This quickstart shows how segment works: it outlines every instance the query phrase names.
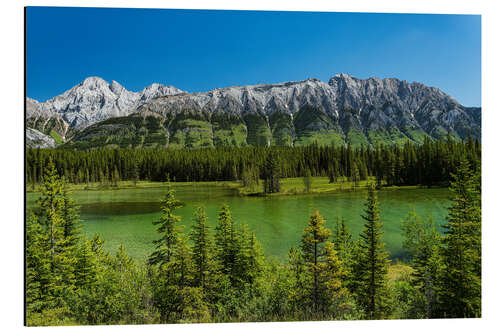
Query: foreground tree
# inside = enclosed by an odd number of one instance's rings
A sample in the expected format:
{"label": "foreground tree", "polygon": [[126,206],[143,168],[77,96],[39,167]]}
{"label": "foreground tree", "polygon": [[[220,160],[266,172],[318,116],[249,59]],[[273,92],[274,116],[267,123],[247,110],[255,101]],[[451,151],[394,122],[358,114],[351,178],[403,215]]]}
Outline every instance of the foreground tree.
{"label": "foreground tree", "polygon": [[208,219],[204,207],[198,207],[195,214],[195,223],[192,228],[191,237],[193,244],[193,252],[194,278],[194,285],[200,287],[204,290],[210,277],[210,270],[213,263],[213,258],[212,237],[210,234],[210,229],[207,222]]}
{"label": "foreground tree", "polygon": [[386,282],[389,262],[388,257],[388,252],[385,251],[385,243],[381,241],[383,224],[380,220],[380,215],[379,204],[374,187],[371,184],[368,189],[368,193],[367,200],[365,204],[365,213],[361,216],[365,221],[364,227],[360,236],[359,248],[356,254],[354,269],[354,276],[356,287],[356,296],[358,304],[363,308],[368,319],[382,319],[388,312],[388,299]]}
{"label": "foreground tree", "polygon": [[422,318],[434,318],[436,310],[438,281],[441,267],[440,245],[442,238],[435,226],[432,217],[424,220],[418,216],[414,209],[408,213],[406,218],[402,223],[402,227],[404,238],[403,247],[408,253],[411,259],[411,265],[413,269],[411,284],[416,289],[417,297],[410,303],[411,313],[411,317]]}
{"label": "foreground tree", "polygon": [[452,198],[452,205],[448,210],[447,223],[443,226],[445,230],[442,253],[444,266],[441,277],[441,283],[440,297],[442,316],[454,318],[481,317],[481,215],[479,175],[471,171],[469,163],[462,159],[456,173],[452,175],[453,180],[451,184]]}
{"label": "foreground tree", "polygon": [[[333,243],[329,242],[328,239],[331,235],[331,230],[325,227],[325,220],[317,210],[310,218],[308,225],[303,231],[301,249],[301,260],[294,264],[304,264],[304,278],[300,277],[298,282],[303,286],[304,300],[305,305],[310,308],[310,315],[320,317],[333,312],[335,317],[338,314],[336,310],[341,308],[341,304],[345,301],[347,291],[342,282],[344,275],[341,261],[338,256],[337,252]],[[297,256],[291,251],[292,258]]]}
{"label": "foreground tree", "polygon": [[155,245],[156,250],[149,256],[149,263],[153,265],[160,264],[164,264],[170,262],[175,246],[178,241],[179,233],[179,227],[178,225],[181,219],[180,216],[174,215],[174,211],[184,204],[175,198],[174,191],[169,184],[169,187],[164,199],[162,200],[161,205],[162,214],[159,220],[153,222],[154,225],[159,225],[157,232],[162,236],[153,242]]}

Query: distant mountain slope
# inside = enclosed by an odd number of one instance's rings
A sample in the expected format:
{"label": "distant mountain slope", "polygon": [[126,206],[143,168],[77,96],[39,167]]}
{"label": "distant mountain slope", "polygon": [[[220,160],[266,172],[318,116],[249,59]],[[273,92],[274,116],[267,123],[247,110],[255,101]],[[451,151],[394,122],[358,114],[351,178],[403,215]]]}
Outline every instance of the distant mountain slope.
{"label": "distant mountain slope", "polygon": [[[184,91],[171,86],[167,86],[155,83],[139,92],[132,92],[127,90],[116,81],[109,83],[98,77],[89,77],[79,84],[62,94],[42,103],[29,98],[27,99],[26,116],[27,120],[36,119],[38,120],[57,119],[64,122],[69,127],[79,129],[84,128],[94,123],[114,117],[125,116],[135,111],[138,106],[149,101],[155,97],[181,93]],[[65,134],[58,132],[63,136]]]}
{"label": "distant mountain slope", "polygon": [[30,148],[55,148],[57,145],[55,140],[49,136],[46,135],[36,130],[29,128],[28,127],[25,134],[26,136],[26,146]]}
{"label": "distant mountain slope", "polygon": [[[202,93],[186,93],[172,87],[154,85],[138,93],[130,93],[114,81],[110,84],[100,78],[89,78],[79,85],[40,106],[34,101],[27,112],[28,120],[49,117],[58,117],[68,124],[68,129],[76,129],[80,131],[67,146],[145,146],[140,140],[147,138],[138,128],[148,129],[148,125],[138,125],[137,120],[154,118],[156,139],[150,139],[155,145],[174,148],[231,145],[302,145],[314,142],[358,145],[389,144],[402,144],[408,140],[421,143],[425,136],[440,138],[450,133],[456,140],[470,136],[481,139],[481,108],[468,108],[461,105],[452,97],[438,89],[414,82],[410,83],[396,79],[360,79],[344,74],[336,74],[328,83],[315,79],[287,83],[229,87]],[[129,142],[116,134],[116,129],[127,127],[127,137],[137,136]],[[52,121],[59,128],[65,128],[56,121]],[[102,138],[96,141],[97,134]]]}

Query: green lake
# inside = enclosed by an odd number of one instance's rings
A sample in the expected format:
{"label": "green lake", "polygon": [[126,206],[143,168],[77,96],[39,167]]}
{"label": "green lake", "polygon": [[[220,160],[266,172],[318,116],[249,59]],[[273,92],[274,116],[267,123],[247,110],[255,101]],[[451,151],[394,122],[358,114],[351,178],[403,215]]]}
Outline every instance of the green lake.
{"label": "green lake", "polygon": [[[233,189],[217,186],[174,186],[177,198],[184,202],[185,206],[177,211],[182,218],[182,225],[186,226],[185,231],[189,231],[196,206],[202,205],[206,208],[210,223],[214,228],[220,206],[224,203],[229,204],[235,223],[246,223],[261,243],[267,256],[274,257],[281,261],[286,259],[287,253],[292,244],[299,245],[302,231],[308,222],[308,218],[317,208],[325,218],[327,227],[333,228],[337,217],[344,217],[351,232],[357,237],[362,228],[363,222],[360,215],[363,211],[366,194],[364,191],[335,193],[331,194],[264,197],[243,197],[236,195]],[[72,192],[72,196],[80,207],[80,213],[84,232],[90,237],[95,233],[99,233],[105,240],[105,247],[113,252],[122,244],[130,255],[137,260],[144,261],[153,248],[152,241],[157,238],[156,227],[151,223],[159,217],[160,201],[166,191],[166,186],[157,188],[79,191]],[[401,219],[405,218],[412,205],[420,216],[425,217],[431,215],[438,226],[444,222],[450,192],[446,189],[395,189],[379,191],[378,196],[380,201],[381,219],[384,223],[384,239],[392,258],[400,258],[404,255],[401,246],[402,240],[400,228]],[[39,193],[27,193],[27,208],[32,208]]]}

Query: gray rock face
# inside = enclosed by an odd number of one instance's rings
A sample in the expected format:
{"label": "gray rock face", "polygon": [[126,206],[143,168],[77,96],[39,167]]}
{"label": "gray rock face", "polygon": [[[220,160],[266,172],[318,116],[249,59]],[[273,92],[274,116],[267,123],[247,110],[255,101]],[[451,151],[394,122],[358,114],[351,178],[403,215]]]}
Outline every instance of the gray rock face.
{"label": "gray rock face", "polygon": [[[436,137],[441,137],[450,131],[455,137],[464,138],[470,136],[481,139],[481,108],[467,108],[461,105],[452,97],[438,89],[414,82],[410,83],[393,78],[381,79],[375,78],[359,79],[346,74],[337,74],[327,82],[314,79],[292,82],[229,87],[200,93],[186,93],[174,87],[154,84],[138,92],[131,92],[127,90],[116,81],[109,83],[99,77],[91,77],[66,92],[43,103],[27,98],[27,118],[52,119],[51,124],[65,122],[70,129],[82,129],[93,124],[113,117],[126,116],[136,112],[149,112],[169,117],[181,114],[185,116],[210,120],[215,115],[228,115],[245,120],[247,126],[251,126],[246,119],[257,116],[265,121],[270,129],[273,125],[268,120],[278,115],[292,121],[297,113],[305,106],[313,107],[328,118],[321,123],[308,124],[306,129],[312,126],[327,127],[340,133],[345,138],[353,130],[361,132],[368,137],[371,131],[396,131],[412,137],[410,132],[414,131]],[[45,131],[38,125],[33,127]],[[66,133],[59,133],[64,137]]]}
{"label": "gray rock face", "polygon": [[176,114],[194,110],[209,114],[220,112],[241,115],[248,113],[255,113],[269,116],[276,112],[286,113],[292,116],[306,105],[312,106],[325,113],[346,132],[352,127],[361,131],[394,128],[409,128],[421,130],[432,136],[439,136],[449,131],[455,132],[461,137],[471,135],[480,139],[480,108],[467,108],[459,104],[455,99],[438,89],[414,82],[410,83],[393,78],[387,79],[370,78],[366,79],[359,79],[346,74],[337,74],[326,83],[316,79],[267,85],[259,85],[216,89],[205,93],[185,94],[159,97],[143,105],[138,109],[150,111],[166,115],[170,113]]}
{"label": "gray rock face", "polygon": [[62,94],[42,103],[29,98],[27,99],[26,116],[28,119],[34,117],[41,117],[48,118],[53,117],[62,119],[70,126],[76,128],[83,128],[94,123],[113,117],[121,116],[125,116],[135,111],[141,104],[145,103],[158,96],[168,95],[181,93],[184,92],[174,87],[155,84],[145,88],[139,92],[131,92],[127,90],[117,82],[113,80],[111,84],[98,77],[89,77],[81,83]]}
{"label": "gray rock face", "polygon": [[54,139],[49,136],[44,134],[37,130],[31,128],[27,128],[26,131],[26,146],[30,148],[55,148],[57,145]]}

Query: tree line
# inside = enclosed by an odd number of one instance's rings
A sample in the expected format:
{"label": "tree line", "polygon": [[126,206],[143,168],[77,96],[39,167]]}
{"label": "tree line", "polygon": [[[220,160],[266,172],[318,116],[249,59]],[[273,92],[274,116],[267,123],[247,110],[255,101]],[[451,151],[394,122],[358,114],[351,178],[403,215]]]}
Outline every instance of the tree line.
{"label": "tree line", "polygon": [[243,224],[238,224],[227,205],[221,206],[215,229],[210,229],[204,207],[198,207],[192,216],[195,222],[191,230],[184,230],[179,216],[174,213],[183,204],[176,199],[174,190],[170,187],[162,201],[160,218],[153,222],[157,227],[158,235],[154,249],[145,263],[135,263],[121,246],[114,255],[104,250],[103,241],[97,234],[90,240],[82,235],[77,209],[66,188],[64,177],[59,176],[53,163],[49,162],[45,171],[41,196],[36,209],[28,215],[26,231],[26,307],[27,325],[167,323],[249,321],[423,318],[481,317],[481,186],[479,172],[473,170],[466,159],[462,159],[451,177],[451,199],[443,235],[439,233],[431,218],[423,219],[412,210],[402,222],[405,248],[410,256],[411,273],[403,274],[393,281],[388,274],[390,262],[382,239],[383,227],[375,185],[369,187],[363,215],[364,228],[356,240],[349,231],[343,218],[337,219],[332,230],[317,210],[305,224],[300,243],[291,246],[286,263],[278,263],[266,258],[256,236]]}
{"label": "tree line", "polygon": [[54,162],[57,172],[71,183],[87,183],[116,184],[121,180],[174,181],[233,181],[238,180],[249,185],[263,178],[270,192],[276,192],[277,187],[276,178],[270,179],[272,175],[279,174],[281,178],[313,176],[328,176],[333,183],[342,176],[354,181],[375,177],[378,185],[448,185],[451,180],[451,174],[456,172],[457,163],[462,157],[468,160],[472,169],[477,170],[480,164],[481,148],[480,142],[470,139],[458,142],[449,137],[433,141],[427,137],[421,146],[408,142],[403,146],[387,146],[363,147],[354,149],[350,146],[319,146],[315,144],[303,147],[227,147],[196,149],[170,150],[97,149],[93,150],[26,149],[26,182],[33,185],[42,183],[44,171],[50,160]]}

